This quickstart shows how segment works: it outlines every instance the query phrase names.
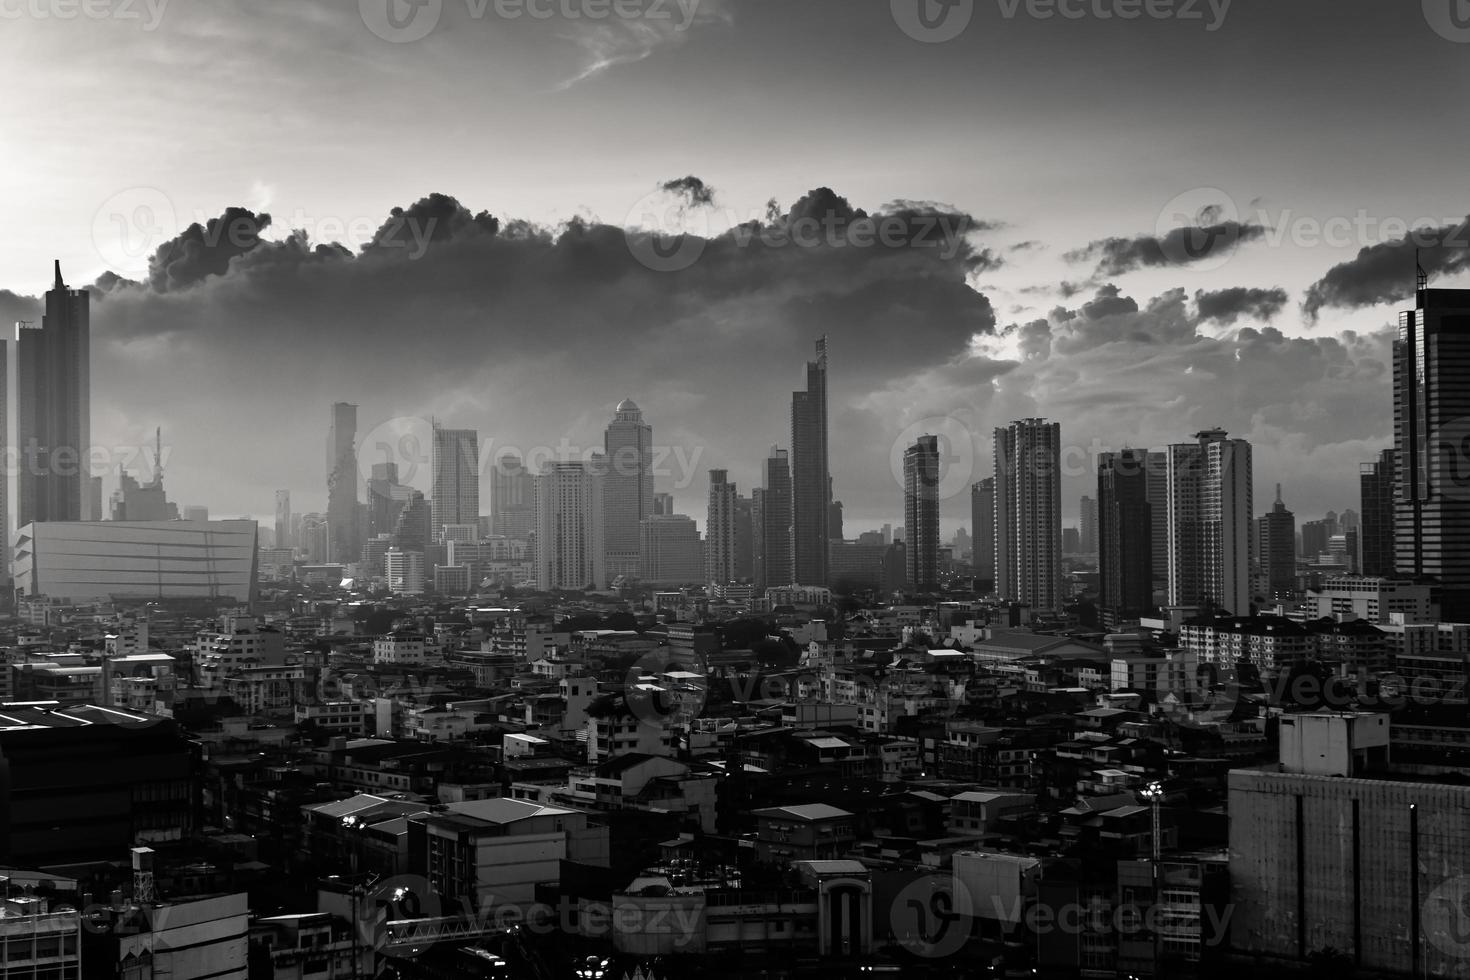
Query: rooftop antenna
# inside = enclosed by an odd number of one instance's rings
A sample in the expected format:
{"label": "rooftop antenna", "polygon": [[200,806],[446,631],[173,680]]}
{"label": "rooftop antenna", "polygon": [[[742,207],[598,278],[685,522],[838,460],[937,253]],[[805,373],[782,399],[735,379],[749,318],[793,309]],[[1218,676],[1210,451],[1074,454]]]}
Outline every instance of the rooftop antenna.
{"label": "rooftop antenna", "polygon": [[154,481],[156,486],[161,486],[163,477],[162,455],[161,432],[161,425],[156,430],[155,453],[155,477]]}
{"label": "rooftop antenna", "polygon": [[1415,251],[1416,269],[1416,291],[1422,293],[1427,290],[1428,280],[1428,274],[1420,262],[1421,250],[1417,247]]}

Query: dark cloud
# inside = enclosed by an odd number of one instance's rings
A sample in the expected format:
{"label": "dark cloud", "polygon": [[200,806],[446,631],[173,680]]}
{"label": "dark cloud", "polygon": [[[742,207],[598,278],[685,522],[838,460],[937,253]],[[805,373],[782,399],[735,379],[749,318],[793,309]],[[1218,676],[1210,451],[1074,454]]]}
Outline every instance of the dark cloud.
{"label": "dark cloud", "polygon": [[256,248],[261,242],[261,233],[271,225],[271,215],[263,213],[258,214],[246,208],[232,207],[203,226],[195,222],[176,237],[162,244],[150,260],[149,285],[154,292],[163,293],[181,290],[194,286],[213,276],[222,276],[228,271],[231,260]]}
{"label": "dark cloud", "polygon": [[691,175],[668,181],[661,185],[662,190],[679,196],[687,201],[689,205],[696,207],[713,206],[715,199],[715,189],[697,177]]}
{"label": "dark cloud", "polygon": [[1217,291],[1197,291],[1195,298],[1198,311],[1202,320],[1209,320],[1228,325],[1233,323],[1243,316],[1264,321],[1272,319],[1285,305],[1288,299],[1286,291],[1280,288],[1264,289],[1240,287],[1233,287]]}
{"label": "dark cloud", "polygon": [[1240,244],[1261,238],[1266,231],[1263,226],[1221,219],[1218,209],[1206,209],[1200,215],[1200,223],[1171,229],[1162,237],[1146,234],[1133,237],[1112,237],[1093,241],[1084,247],[1067,253],[1064,257],[1071,262],[1096,262],[1094,277],[1118,276],[1140,268],[1186,266],[1235,249]]}
{"label": "dark cloud", "polygon": [[1463,223],[1415,230],[1401,238],[1362,248],[1353,260],[1336,265],[1308,289],[1302,307],[1304,315],[1314,321],[1325,307],[1354,309],[1408,299],[1414,295],[1416,261],[1432,277],[1458,273],[1470,268],[1470,217]]}
{"label": "dark cloud", "polygon": [[432,193],[408,208],[395,207],[364,249],[365,253],[380,251],[402,251],[413,257],[429,243],[438,243],[478,236],[495,236],[501,227],[498,219],[486,212],[473,213],[448,194]]}

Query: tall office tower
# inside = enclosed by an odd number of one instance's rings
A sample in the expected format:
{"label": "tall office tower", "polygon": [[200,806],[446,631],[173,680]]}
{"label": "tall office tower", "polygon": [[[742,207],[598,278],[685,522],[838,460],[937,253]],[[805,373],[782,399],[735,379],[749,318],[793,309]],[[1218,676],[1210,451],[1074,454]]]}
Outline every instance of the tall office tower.
{"label": "tall office tower", "polygon": [[1146,485],[1152,520],[1151,550],[1153,558],[1153,588],[1156,605],[1166,600],[1169,562],[1168,539],[1168,454],[1162,451],[1148,451],[1145,457]]}
{"label": "tall office tower", "polygon": [[1394,506],[1395,454],[1393,449],[1384,449],[1376,462],[1360,464],[1360,503],[1361,511],[1359,532],[1360,564],[1361,574],[1368,576],[1391,577],[1395,574],[1394,549]]}
{"label": "tall office tower", "polygon": [[971,486],[971,502],[972,534],[974,542],[974,564],[977,590],[986,593],[994,590],[996,566],[995,479],[989,476]]}
{"label": "tall office tower", "polygon": [[830,540],[840,541],[844,540],[843,505],[841,501],[833,500],[829,506],[829,524],[828,531]]}
{"label": "tall office tower", "polygon": [[1026,419],[995,431],[995,462],[996,592],[1004,599],[1024,603],[1037,610],[1060,610],[1064,603],[1060,562],[1062,543],[1060,488],[1060,425],[1040,419]]}
{"label": "tall office tower", "polygon": [[1416,310],[1402,312],[1394,352],[1396,482],[1395,531],[1395,565],[1400,574],[1434,577],[1440,584],[1442,617],[1449,622],[1470,622],[1470,462],[1466,451],[1470,411],[1470,290],[1429,289],[1422,274],[1418,283]]}
{"label": "tall office tower", "polygon": [[605,526],[608,572],[611,577],[637,574],[641,541],[641,522],[653,513],[652,431],[638,406],[629,398],[617,405],[615,415],[605,429],[605,452],[609,468],[604,482],[605,504]]}
{"label": "tall office tower", "polygon": [[939,515],[938,485],[939,481],[939,453],[938,436],[924,435],[905,451],[903,459],[905,534],[907,544],[906,555],[906,575],[911,586],[918,592],[932,592],[938,589]]}
{"label": "tall office tower", "polygon": [[329,537],[329,561],[345,563],[357,561],[361,554],[357,525],[358,477],[356,442],[357,406],[346,403],[337,403],[332,406],[331,424],[328,440],[328,502],[327,517]]}
{"label": "tall office tower", "polygon": [[525,466],[521,457],[510,452],[496,458],[492,476],[492,528],[494,534],[520,540],[527,540],[534,531],[536,522],[535,477]]}
{"label": "tall office tower", "polygon": [[547,463],[535,480],[537,588],[543,591],[555,589],[581,590],[590,586],[603,589],[608,583],[605,555],[604,511],[604,475],[607,462],[600,455],[589,461],[567,461]]}
{"label": "tall office tower", "polygon": [[791,549],[792,490],[788,453],[773,446],[763,468],[763,487],[753,493],[752,517],[754,545],[754,578],[757,591],[795,583]]}
{"label": "tall office tower", "polygon": [[1252,510],[1252,463],[1250,443],[1242,439],[1228,439],[1225,430],[1215,429],[1197,433],[1195,443],[1171,445],[1168,450],[1169,562],[1168,603],[1177,606],[1214,606],[1242,616],[1250,614],[1250,549]]}
{"label": "tall office tower", "polygon": [[673,494],[657,492],[653,494],[652,509],[652,516],[675,516]]}
{"label": "tall office tower", "polygon": [[82,519],[83,486],[90,478],[90,294],[84,290],[70,290],[64,282],[58,260],[53,288],[45,293],[45,313],[40,327],[31,322],[18,323],[15,348],[16,390],[12,408],[15,423],[17,474],[16,529],[32,522],[75,521]]}
{"label": "tall office tower", "polygon": [[1338,523],[1342,532],[1347,532],[1355,530],[1360,527],[1360,515],[1355,511],[1350,508],[1344,510],[1339,516]]}
{"label": "tall office tower", "polygon": [[478,435],[475,430],[442,428],[435,422],[432,427],[431,467],[432,471],[432,534],[435,541],[439,541],[443,525],[477,524],[479,512],[479,458]]}
{"label": "tall office tower", "polygon": [[752,582],[754,575],[754,515],[752,498],[737,495],[735,503],[734,566],[734,579],[739,582]]}
{"label": "tall office tower", "polygon": [[701,583],[704,577],[702,543],[695,522],[685,515],[653,515],[643,520],[641,530],[639,577],[645,585],[693,585]]}
{"label": "tall office tower", "polygon": [[[1118,453],[1103,453],[1098,458],[1098,494],[1094,502],[1096,541],[1099,560],[1100,605],[1105,625],[1112,628],[1148,613],[1153,607],[1152,515],[1147,492],[1146,452],[1126,448]],[[1085,514],[1088,498],[1083,498]]]}
{"label": "tall office tower", "polygon": [[295,529],[291,511],[290,491],[285,489],[275,491],[275,542],[277,548],[294,548],[296,544]]}
{"label": "tall office tower", "polygon": [[390,547],[407,552],[426,553],[432,540],[432,507],[421,491],[412,490],[407,501],[398,513],[397,521],[390,537]]}
{"label": "tall office tower", "polygon": [[1067,526],[1062,529],[1062,555],[1075,555],[1079,553],[1081,540],[1080,533],[1076,527]]}
{"label": "tall office tower", "polygon": [[791,539],[794,585],[827,586],[831,491],[828,452],[827,381],[827,342],[825,336],[816,343],[816,360],[807,363],[807,389],[793,394],[791,415],[792,429],[791,467],[792,511]]}
{"label": "tall office tower", "polygon": [[330,527],[325,515],[312,513],[300,516],[301,523],[297,536],[300,550],[304,553],[307,561],[312,564],[326,564],[329,560],[328,555],[330,547]]}
{"label": "tall office tower", "polygon": [[735,581],[736,551],[736,514],[738,495],[736,485],[728,480],[727,470],[718,469],[709,471],[709,485],[704,555],[705,561],[705,578],[707,583],[722,585]]}
{"label": "tall office tower", "polygon": [[1081,554],[1097,554],[1099,549],[1098,528],[1098,500],[1088,496],[1083,496],[1080,500],[1079,533],[1080,538],[1079,549]]}
{"label": "tall office tower", "polygon": [[1296,524],[1294,514],[1286,508],[1282,498],[1281,484],[1277,484],[1275,502],[1271,511],[1256,520],[1256,560],[1266,578],[1269,599],[1280,601],[1289,598],[1296,588]]}

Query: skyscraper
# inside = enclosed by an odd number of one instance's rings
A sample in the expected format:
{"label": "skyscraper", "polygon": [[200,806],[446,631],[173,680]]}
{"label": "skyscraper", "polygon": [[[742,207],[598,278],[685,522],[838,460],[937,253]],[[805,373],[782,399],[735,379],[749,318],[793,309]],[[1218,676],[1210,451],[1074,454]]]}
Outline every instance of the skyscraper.
{"label": "skyscraper", "polygon": [[431,465],[432,469],[432,534],[435,541],[440,540],[444,525],[477,525],[479,514],[479,457],[478,436],[475,430],[442,428],[435,422],[432,427]]}
{"label": "skyscraper", "polygon": [[295,548],[295,543],[289,490],[282,489],[275,492],[275,544],[277,548]]}
{"label": "skyscraper", "polygon": [[996,562],[995,479],[990,476],[977,482],[971,488],[972,535],[974,540],[974,565],[977,590],[993,591],[995,586]]}
{"label": "skyscraper", "polygon": [[1168,603],[1179,606],[1214,606],[1242,616],[1250,613],[1249,577],[1252,506],[1252,467],[1250,443],[1242,439],[1228,439],[1225,430],[1215,429],[1196,433],[1196,443],[1171,445],[1168,450],[1169,564]]}
{"label": "skyscraper", "polygon": [[1470,621],[1470,455],[1466,448],[1470,443],[1470,290],[1429,289],[1422,274],[1418,286],[1416,310],[1402,312],[1394,352],[1396,481],[1395,546],[1397,571],[1401,574],[1432,577],[1440,583],[1442,616],[1448,621]]}
{"label": "skyscraper", "polygon": [[331,423],[328,440],[328,505],[329,561],[345,563],[357,561],[362,553],[357,524],[358,498],[358,474],[356,444],[357,406],[345,402],[332,405]]}
{"label": "skyscraper", "polygon": [[1037,610],[1061,610],[1063,603],[1060,558],[1062,543],[1060,488],[1060,425],[1040,419],[1026,419],[995,431],[995,486],[996,592],[1004,599],[1025,603]]}
{"label": "skyscraper", "polygon": [[686,515],[652,515],[642,521],[641,532],[639,578],[646,584],[672,586],[702,584],[704,573],[701,541],[695,522]]}
{"label": "skyscraper", "polygon": [[653,513],[652,435],[640,409],[631,399],[626,399],[617,406],[615,414],[605,431],[605,453],[609,464],[605,481],[605,526],[608,572],[612,576],[637,574],[641,544],[641,522]]}
{"label": "skyscraper", "polygon": [[367,483],[367,538],[371,539],[383,534],[393,534],[396,528],[399,514],[415,492],[411,487],[399,483],[399,469],[395,462],[373,463]]}
{"label": "skyscraper", "polygon": [[675,516],[673,495],[669,493],[655,492],[653,496],[652,511],[652,516]]}
{"label": "skyscraper", "polygon": [[535,477],[525,466],[520,456],[507,452],[496,459],[492,475],[492,533],[520,540],[529,539],[535,527],[536,513],[534,485]]}
{"label": "skyscraper", "polygon": [[17,385],[12,409],[15,421],[17,472],[16,528],[34,522],[79,521],[83,513],[83,486],[90,478],[90,294],[84,290],[70,290],[65,283],[57,261],[53,288],[45,293],[45,313],[40,327],[30,322],[18,323],[15,348]]}
{"label": "skyscraper", "polygon": [[737,495],[735,505],[734,566],[734,577],[737,582],[753,582],[754,572],[754,506],[752,498]]}
{"label": "skyscraper", "polygon": [[1267,580],[1267,598],[1278,601],[1288,598],[1296,589],[1296,524],[1294,514],[1286,508],[1282,498],[1281,484],[1277,484],[1275,502],[1271,511],[1256,520],[1256,559]]}
{"label": "skyscraper", "polygon": [[607,462],[599,455],[588,461],[549,462],[535,479],[537,588],[543,590],[582,590],[589,586],[604,588],[608,583],[605,555],[604,510],[604,477]]}
{"label": "skyscraper", "polygon": [[1084,496],[1080,499],[1079,522],[1079,550],[1081,554],[1097,554],[1099,550],[1098,529],[1098,510],[1099,504],[1098,500],[1088,496]]}
{"label": "skyscraper", "polygon": [[1360,564],[1361,575],[1391,577],[1396,571],[1394,557],[1394,510],[1395,454],[1393,449],[1384,449],[1376,462],[1361,464],[1360,469],[1360,504],[1361,510],[1359,532]]}
{"label": "skyscraper", "polygon": [[1155,604],[1167,600],[1167,591],[1169,560],[1168,535],[1168,454],[1162,451],[1149,451],[1145,456],[1146,484],[1152,524],[1151,549],[1153,560],[1152,580]]}
{"label": "skyscraper", "polygon": [[791,467],[792,505],[791,545],[795,585],[827,586],[831,491],[828,450],[827,383],[827,342],[824,336],[816,344],[816,360],[807,363],[807,390],[793,393],[791,417],[792,427]]}
{"label": "skyscraper", "polygon": [[432,540],[432,509],[422,492],[410,489],[408,498],[399,512],[389,545],[399,551],[425,554]]}
{"label": "skyscraper", "polygon": [[917,592],[932,592],[938,588],[939,514],[938,488],[940,467],[938,437],[925,434],[905,451],[903,460],[906,555],[906,569],[908,581]]}
{"label": "skyscraper", "polygon": [[791,548],[791,524],[792,502],[791,479],[787,452],[773,446],[764,464],[763,487],[753,492],[752,511],[753,560],[756,589],[794,584]]}
{"label": "skyscraper", "polygon": [[706,583],[723,585],[736,579],[736,518],[738,495],[736,485],[728,480],[728,471],[721,469],[709,471],[709,485],[704,555]]}
{"label": "skyscraper", "polygon": [[[1126,448],[1118,453],[1104,453],[1098,457],[1098,494],[1095,500],[1095,533],[1099,564],[1100,605],[1105,624],[1111,628],[1135,619],[1152,609],[1152,515],[1147,492],[1146,452]],[[1089,498],[1084,497],[1083,515],[1086,519]]]}

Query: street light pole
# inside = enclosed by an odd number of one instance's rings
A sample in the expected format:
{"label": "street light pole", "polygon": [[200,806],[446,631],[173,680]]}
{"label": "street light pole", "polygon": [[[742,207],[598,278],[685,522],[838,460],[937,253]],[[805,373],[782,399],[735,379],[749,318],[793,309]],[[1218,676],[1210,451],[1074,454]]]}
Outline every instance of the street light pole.
{"label": "street light pole", "polygon": [[1153,894],[1151,909],[1154,919],[1153,935],[1154,955],[1154,972],[1156,977],[1160,972],[1160,966],[1162,942],[1161,927],[1161,890],[1160,873],[1161,851],[1161,814],[1160,807],[1164,794],[1161,782],[1152,780],[1141,793],[1151,804],[1152,831],[1151,838],[1151,854]]}

